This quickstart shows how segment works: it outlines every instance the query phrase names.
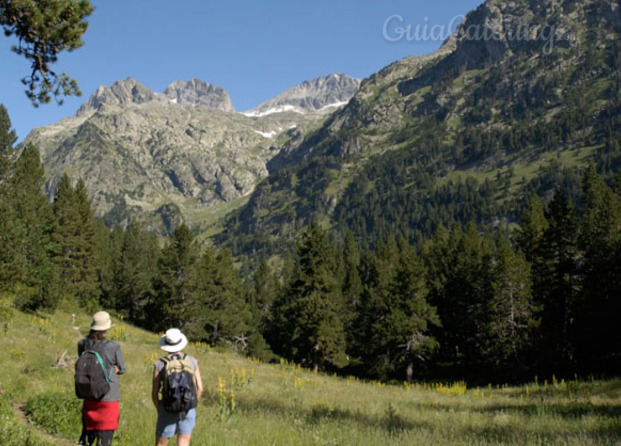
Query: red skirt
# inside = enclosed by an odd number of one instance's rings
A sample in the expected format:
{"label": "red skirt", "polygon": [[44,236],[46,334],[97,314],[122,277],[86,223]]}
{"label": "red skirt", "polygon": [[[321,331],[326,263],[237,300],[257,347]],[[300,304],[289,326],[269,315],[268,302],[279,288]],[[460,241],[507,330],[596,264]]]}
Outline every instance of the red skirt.
{"label": "red skirt", "polygon": [[117,401],[108,402],[92,400],[84,400],[82,411],[84,423],[87,431],[90,430],[97,430],[101,431],[110,430],[116,430],[118,427],[118,423],[120,412],[119,402]]}

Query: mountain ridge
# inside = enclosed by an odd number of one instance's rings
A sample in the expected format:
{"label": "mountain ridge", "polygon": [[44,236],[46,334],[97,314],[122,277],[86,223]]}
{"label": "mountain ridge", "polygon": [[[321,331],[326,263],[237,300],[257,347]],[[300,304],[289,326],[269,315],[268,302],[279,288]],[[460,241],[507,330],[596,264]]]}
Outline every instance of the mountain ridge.
{"label": "mountain ridge", "polygon": [[78,110],[76,116],[85,115],[104,106],[116,105],[127,106],[138,105],[150,102],[155,102],[185,105],[205,106],[211,109],[231,112],[235,111],[228,93],[222,88],[195,78],[185,81],[176,81],[167,86],[162,93],[155,92],[133,78],[129,77],[123,80],[116,81],[112,86],[100,86]]}
{"label": "mountain ridge", "polygon": [[266,164],[285,140],[303,133],[325,117],[324,113],[310,111],[305,113],[286,113],[256,117],[249,117],[235,111],[228,94],[224,89],[197,79],[173,82],[162,93],[154,92],[133,78],[127,78],[107,87],[100,86],[74,116],[51,125],[33,130],[24,141],[36,143],[50,178],[45,187],[51,199],[62,174],[67,173],[74,179],[82,178],[90,191],[96,216],[104,218],[109,225],[122,223],[133,217],[146,218],[148,227],[163,233],[173,230],[176,224],[185,221],[191,226],[200,225],[200,221],[210,207],[226,203],[232,206],[253,190],[255,184],[267,175]]}
{"label": "mountain ridge", "polygon": [[[576,188],[580,180],[574,170],[593,162],[610,175],[621,163],[618,143],[621,114],[619,39],[621,31],[621,9],[618,2],[541,0],[487,1],[468,14],[455,35],[428,57],[402,59],[364,80],[355,96],[319,128],[300,139],[289,141],[267,165],[271,175],[256,187],[245,206],[232,214],[219,241],[233,247],[237,254],[269,256],[285,249],[295,237],[296,229],[316,220],[342,232],[351,230],[357,239],[373,243],[396,233],[417,244],[441,225],[448,226],[473,221],[483,227],[499,221],[515,221],[520,204],[531,192],[547,197],[555,187]],[[526,33],[521,41],[515,35],[520,30]],[[475,32],[488,33],[485,39]]]}
{"label": "mountain ridge", "polygon": [[[265,239],[288,243],[298,227],[316,219],[334,227],[352,229],[359,237],[384,236],[389,226],[412,239],[457,219],[468,218],[481,223],[513,218],[526,191],[548,194],[552,186],[546,175],[563,168],[551,167],[550,155],[564,160],[572,150],[581,163],[598,162],[602,169],[614,169],[620,161],[613,142],[619,114],[619,36],[621,25],[619,2],[540,0],[487,1],[467,15],[455,34],[431,55],[403,58],[360,82],[350,98],[325,95],[318,101],[306,100],[305,91],[321,91],[321,84],[340,81],[335,73],[320,81],[304,83],[248,111],[236,113],[196,105],[198,82],[181,84],[169,95],[153,93],[131,80],[100,92],[88,112],[69,119],[71,130],[57,124],[39,131],[34,140],[49,139],[41,149],[46,167],[51,166],[55,178],[66,169],[78,176],[89,176],[94,202],[106,203],[97,215],[114,215],[107,222],[117,224],[141,206],[153,214],[162,210],[173,223],[214,204],[248,201],[228,219],[219,243],[237,243],[239,252],[259,248]],[[161,173],[141,184],[112,184],[113,194],[96,181],[98,168],[77,168],[91,137],[104,152],[136,169],[129,174],[129,180],[153,169]],[[452,188],[457,188],[478,204],[446,201],[459,195]],[[108,167],[108,176],[118,175],[122,170]],[[479,191],[481,198],[468,195],[467,188]],[[326,105],[342,104],[324,115]],[[528,172],[522,181],[512,170]],[[221,94],[216,106],[227,102]],[[179,156],[186,148],[194,154]],[[175,104],[183,96],[189,103]],[[408,202],[405,191],[414,192]],[[382,208],[382,218],[374,214]],[[475,33],[488,33],[484,39]]]}
{"label": "mountain ridge", "polygon": [[303,114],[309,112],[329,112],[346,104],[359,87],[361,80],[342,73],[334,73],[305,81],[287,89],[275,97],[256,106],[249,110],[241,112],[247,116],[264,116],[270,114],[291,111]]}

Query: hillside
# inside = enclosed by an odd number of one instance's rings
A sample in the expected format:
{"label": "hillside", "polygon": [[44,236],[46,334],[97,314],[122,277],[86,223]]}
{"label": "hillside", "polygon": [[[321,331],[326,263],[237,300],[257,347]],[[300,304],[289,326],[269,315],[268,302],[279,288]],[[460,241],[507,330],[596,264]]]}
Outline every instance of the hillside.
{"label": "hillside", "polygon": [[[192,445],[323,445],[330,444],[353,445],[480,445],[545,443],[550,445],[617,444],[621,439],[619,419],[621,388],[618,382],[584,382],[545,381],[520,387],[467,387],[464,383],[438,384],[385,385],[310,373],[292,364],[269,365],[194,343],[187,350],[198,358],[207,394],[198,409],[198,418]],[[72,444],[79,435],[79,401],[73,395],[72,370],[77,340],[87,331],[90,317],[80,313],[73,324],[70,312],[60,310],[54,314],[27,315],[14,310],[5,295],[1,302],[1,321],[5,328],[6,354],[2,356],[3,379],[0,385],[0,428],[5,446],[32,444],[39,446]],[[157,345],[158,336],[117,321],[109,336],[120,343],[128,371],[121,378],[122,399],[120,426],[113,443],[122,446],[151,444],[156,413],[151,406],[149,389],[152,363],[160,354]]]}
{"label": "hillside", "polygon": [[372,245],[392,232],[418,243],[441,225],[474,221],[481,226],[516,221],[525,198],[535,193],[546,199],[560,186],[573,197],[586,165],[593,164],[609,179],[619,168],[621,62],[618,55],[621,12],[618,2],[541,0],[487,1],[467,16],[455,35],[432,55],[402,59],[362,82],[360,89],[347,106],[333,114],[322,127],[301,140],[290,142],[267,164],[271,174],[255,189],[246,206],[234,213],[221,240],[241,254],[282,252],[294,237],[298,228],[316,220],[343,231],[352,229],[357,239]]}
{"label": "hillside", "polygon": [[[60,178],[65,172],[75,180],[82,178],[87,186],[96,216],[104,219],[109,226],[124,225],[131,216],[144,220],[151,229],[160,233],[169,233],[182,220],[198,231],[206,231],[222,211],[236,207],[253,191],[256,183],[268,175],[266,164],[277,152],[276,148],[292,137],[300,135],[324,119],[326,111],[334,110],[352,96],[360,81],[346,76],[336,78],[327,76],[306,83],[314,88],[299,87],[294,100],[317,105],[318,109],[290,110],[286,108],[266,113],[236,113],[227,92],[221,88],[197,79],[174,82],[161,93],[156,93],[132,78],[119,81],[109,87],[100,87],[78,111],[77,115],[50,126],[36,129],[29,134],[25,142],[32,142],[39,149],[48,177],[46,188],[51,199],[54,195]],[[278,99],[280,106],[292,98],[290,94]]]}

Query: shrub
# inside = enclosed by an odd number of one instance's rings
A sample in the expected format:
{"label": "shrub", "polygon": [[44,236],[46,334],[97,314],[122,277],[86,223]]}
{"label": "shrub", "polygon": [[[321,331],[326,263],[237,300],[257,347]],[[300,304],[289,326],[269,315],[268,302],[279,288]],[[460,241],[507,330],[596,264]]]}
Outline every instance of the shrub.
{"label": "shrub", "polygon": [[73,394],[56,392],[51,392],[38,395],[28,401],[25,408],[25,412],[29,419],[35,424],[45,429],[48,433],[56,435],[57,434],[67,438],[78,437],[81,429],[81,402]]}

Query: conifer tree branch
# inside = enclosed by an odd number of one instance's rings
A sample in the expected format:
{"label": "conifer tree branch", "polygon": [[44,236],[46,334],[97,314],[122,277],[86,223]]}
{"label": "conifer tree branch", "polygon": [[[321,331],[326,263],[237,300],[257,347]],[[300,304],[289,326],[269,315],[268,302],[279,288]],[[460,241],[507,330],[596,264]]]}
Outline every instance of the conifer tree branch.
{"label": "conifer tree branch", "polygon": [[27,88],[26,93],[35,107],[41,104],[50,102],[53,97],[60,105],[63,96],[81,95],[77,83],[65,73],[58,74],[49,66],[57,61],[59,53],[79,48],[83,43],[81,38],[88,26],[86,20],[94,9],[89,0],[59,0],[51,2],[44,0],[0,0],[0,23],[6,37],[15,36],[18,42],[12,47],[12,51],[25,57],[31,64],[31,72],[21,80]]}

